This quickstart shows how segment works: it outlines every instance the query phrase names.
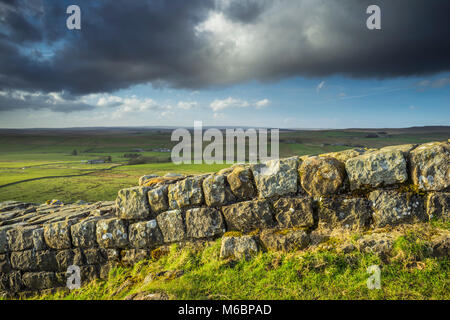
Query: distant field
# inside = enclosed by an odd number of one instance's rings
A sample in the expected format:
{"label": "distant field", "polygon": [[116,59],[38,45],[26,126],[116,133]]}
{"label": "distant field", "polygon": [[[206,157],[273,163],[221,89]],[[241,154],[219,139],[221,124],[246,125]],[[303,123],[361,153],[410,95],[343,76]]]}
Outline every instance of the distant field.
{"label": "distant field", "polygon": [[[82,200],[89,201],[114,200],[119,189],[136,185],[139,177],[145,174],[164,174],[170,172],[193,174],[215,172],[229,165],[175,165],[169,162],[170,153],[154,151],[159,148],[172,148],[176,143],[170,141],[171,130],[163,129],[148,129],[132,128],[130,129],[83,129],[39,130],[0,130],[0,201],[13,200],[35,202],[40,203],[50,199],[57,199],[67,202]],[[383,146],[444,140],[450,139],[450,127],[430,127],[428,128],[394,129],[380,129],[372,130],[364,129],[308,131],[302,130],[280,131],[280,157],[286,157],[295,155],[318,154],[343,150],[354,147],[378,148]],[[138,154],[145,158],[145,164],[129,165],[129,159],[123,156],[132,153]],[[90,165],[82,162],[83,160],[104,158],[111,157],[111,163]],[[75,149],[77,155],[71,155]]]}

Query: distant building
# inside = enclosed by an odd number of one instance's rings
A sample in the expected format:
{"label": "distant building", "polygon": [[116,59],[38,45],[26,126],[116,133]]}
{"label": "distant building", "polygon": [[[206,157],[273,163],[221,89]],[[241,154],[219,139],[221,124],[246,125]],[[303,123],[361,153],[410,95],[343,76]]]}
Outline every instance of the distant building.
{"label": "distant building", "polygon": [[156,148],[151,150],[154,152],[164,152],[168,153],[166,152],[170,153],[171,151],[171,149],[167,148]]}
{"label": "distant building", "polygon": [[80,161],[83,163],[90,164],[100,164],[105,163],[105,160],[97,159],[93,159],[91,160],[84,160]]}

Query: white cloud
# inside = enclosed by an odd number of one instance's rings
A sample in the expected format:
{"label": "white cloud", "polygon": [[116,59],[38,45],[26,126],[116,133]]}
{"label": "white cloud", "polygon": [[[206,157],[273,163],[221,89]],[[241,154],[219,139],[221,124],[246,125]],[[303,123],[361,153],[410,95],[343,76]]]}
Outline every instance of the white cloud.
{"label": "white cloud", "polygon": [[256,108],[262,108],[268,106],[270,104],[270,100],[268,99],[264,99],[262,100],[261,100],[255,103]]}
{"label": "white cloud", "polygon": [[214,112],[230,108],[241,108],[254,107],[258,109],[269,105],[270,101],[267,99],[260,100],[254,103],[251,103],[245,100],[229,97],[226,99],[222,99],[224,100],[217,99],[213,101],[210,105],[211,108]]}
{"label": "white cloud", "polygon": [[177,105],[178,108],[186,110],[190,110],[198,106],[198,103],[194,101],[193,102],[191,101],[187,102],[183,101],[179,101]]}
{"label": "white cloud", "polygon": [[417,86],[424,87],[441,88],[445,86],[450,85],[450,77],[446,77],[444,78],[440,78],[432,81],[430,80],[424,80],[419,82]]}

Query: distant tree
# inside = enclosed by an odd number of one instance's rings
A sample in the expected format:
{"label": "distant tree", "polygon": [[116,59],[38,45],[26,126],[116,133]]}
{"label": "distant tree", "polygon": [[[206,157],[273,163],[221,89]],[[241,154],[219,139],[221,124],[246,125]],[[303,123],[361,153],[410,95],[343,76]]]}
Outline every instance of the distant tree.
{"label": "distant tree", "polygon": [[78,153],[76,149],[74,149],[71,153],[72,156],[76,156]]}
{"label": "distant tree", "polygon": [[105,162],[112,162],[112,157],[110,156],[106,156],[105,158]]}

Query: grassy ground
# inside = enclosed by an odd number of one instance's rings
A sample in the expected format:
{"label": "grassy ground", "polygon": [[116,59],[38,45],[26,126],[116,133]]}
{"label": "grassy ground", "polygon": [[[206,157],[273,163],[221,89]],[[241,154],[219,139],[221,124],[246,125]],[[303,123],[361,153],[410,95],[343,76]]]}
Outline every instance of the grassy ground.
{"label": "grassy ground", "polygon": [[[131,293],[146,292],[166,292],[171,299],[310,299],[449,299],[449,258],[431,258],[426,255],[426,246],[418,234],[411,233],[400,237],[396,240],[392,254],[393,258],[387,262],[370,253],[355,252],[348,254],[338,253],[334,249],[287,253],[265,252],[248,261],[219,260],[220,239],[202,250],[187,248],[179,249],[175,244],[170,248],[170,252],[157,260],[143,261],[131,268],[116,268],[110,271],[108,280],[97,280],[73,292],[60,292],[55,294],[36,297],[31,299],[122,299]],[[370,290],[367,286],[367,268],[373,265],[381,266],[381,290]],[[179,277],[174,277],[174,271],[185,272]],[[160,277],[154,276],[163,271],[171,271]],[[152,281],[145,281],[148,275],[153,275]]]}

